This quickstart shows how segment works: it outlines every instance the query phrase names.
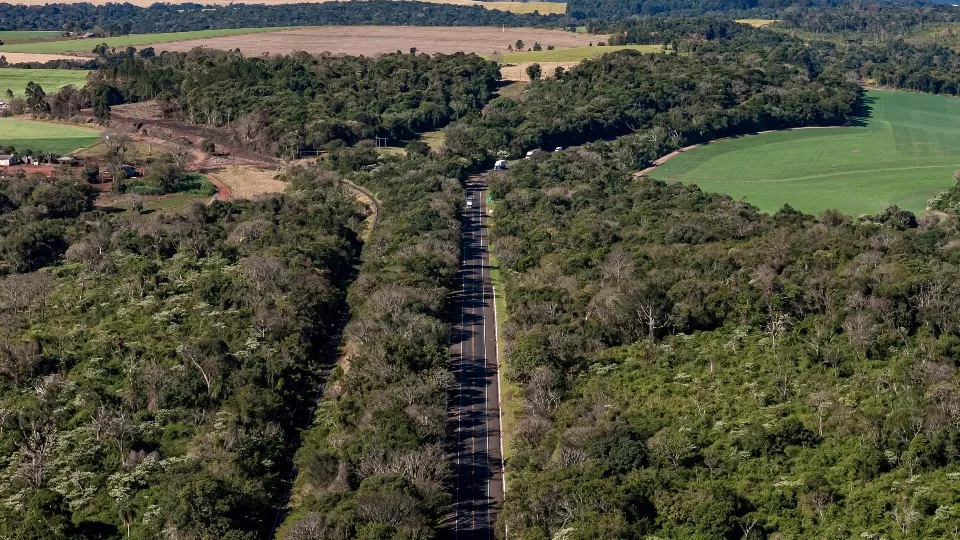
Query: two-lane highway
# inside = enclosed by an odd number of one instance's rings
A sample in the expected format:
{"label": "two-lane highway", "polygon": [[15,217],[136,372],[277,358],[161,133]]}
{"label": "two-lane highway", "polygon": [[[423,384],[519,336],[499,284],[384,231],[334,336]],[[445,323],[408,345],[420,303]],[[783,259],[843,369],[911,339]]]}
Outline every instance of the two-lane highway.
{"label": "two-lane highway", "polygon": [[455,456],[454,515],[448,529],[449,537],[457,540],[492,539],[495,517],[504,493],[501,441],[496,329],[493,292],[491,280],[486,219],[486,178],[481,176],[470,180],[467,187],[467,195],[472,204],[465,208],[462,239],[461,290],[459,295],[460,319],[451,343],[453,370],[457,380],[451,415],[452,446],[450,450]]}

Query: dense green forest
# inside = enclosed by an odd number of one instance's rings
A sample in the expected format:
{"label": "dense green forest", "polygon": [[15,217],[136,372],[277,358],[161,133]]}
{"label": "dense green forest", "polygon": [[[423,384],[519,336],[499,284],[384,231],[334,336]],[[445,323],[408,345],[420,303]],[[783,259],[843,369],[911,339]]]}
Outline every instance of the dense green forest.
{"label": "dense green forest", "polygon": [[472,54],[428,55],[409,53],[387,54],[373,58],[304,54],[247,59],[238,53],[199,50],[188,53],[169,53],[148,57],[131,54],[114,55],[104,60],[109,64],[101,70],[109,88],[102,90],[115,97],[113,102],[158,99],[166,116],[214,126],[225,126],[232,139],[261,151],[293,156],[300,149],[319,149],[331,144],[349,144],[379,136],[401,139],[411,139],[420,131],[437,128],[480,108],[489,100],[499,77],[497,65]]}
{"label": "dense green forest", "polygon": [[[956,536],[960,515],[960,393],[956,358],[960,327],[954,313],[960,232],[953,190],[932,202],[943,213],[919,218],[896,208],[856,220],[832,211],[811,217],[786,208],[772,216],[724,196],[633,177],[632,172],[689,143],[766,129],[854,122],[860,81],[956,95],[960,65],[951,47],[923,40],[919,26],[946,24],[940,8],[921,8],[915,26],[899,31],[887,9],[856,12],[791,8],[796,16],[775,29],[756,29],[717,18],[632,20],[594,23],[622,43],[664,43],[666,54],[611,53],[498,98],[496,64],[472,55],[389,54],[375,59],[304,55],[244,59],[237,52],[105,52],[98,59],[104,80],[35,100],[36,113],[69,118],[78,108],[157,99],[166,116],[221,129],[226,140],[284,156],[306,147],[325,151],[317,164],[288,171],[289,192],[257,201],[218,202],[174,216],[115,214],[94,206],[95,191],[82,182],[7,176],[0,185],[0,538],[265,538],[312,539],[434,538],[450,502],[451,469],[442,452],[447,406],[454,379],[447,368],[465,178],[500,157],[518,157],[529,149],[585,145],[516,162],[490,179],[496,209],[493,239],[506,287],[506,376],[523,390],[508,466],[509,492],[498,522],[516,538],[942,538]],[[445,147],[435,152],[416,140],[402,156],[382,156],[368,139],[379,134],[401,139],[445,125]],[[377,226],[369,231],[347,180],[373,191],[381,203]],[[136,8],[111,5],[71,19],[100,24],[99,15]],[[342,353],[334,367],[331,347],[344,324]],[[819,38],[815,24],[849,19],[850,31],[829,23]]]}
{"label": "dense green forest", "polygon": [[493,245],[506,276],[508,376],[524,387],[524,408],[515,433],[510,488],[500,520],[514,538],[743,538],[790,537],[945,538],[957,533],[960,472],[960,392],[955,351],[960,335],[952,308],[957,257],[952,247],[960,237],[957,216],[921,220],[897,209],[856,221],[833,211],[814,219],[786,208],[771,217],[725,196],[704,194],[696,188],[633,179],[614,146],[599,145],[522,162],[491,181],[497,203]]}
{"label": "dense green forest", "polygon": [[67,27],[79,30],[91,30],[112,27],[122,28],[136,34],[214,29],[287,26],[359,25],[468,26],[561,26],[567,24],[567,17],[556,15],[517,14],[474,6],[439,4],[411,1],[364,0],[359,1],[312,3],[286,3],[282,5],[238,4],[227,6],[205,6],[201,4],[157,4],[144,8],[125,3],[110,3],[98,6],[86,3],[50,4],[39,6],[0,3],[0,30],[61,30]]}
{"label": "dense green forest", "polygon": [[[656,127],[658,141],[697,142],[727,135],[802,125],[827,125],[845,123],[860,92],[857,86],[847,80],[837,61],[831,61],[833,50],[829,43],[814,48],[797,39],[774,32],[744,32],[741,39],[715,39],[693,48],[681,45],[686,55],[646,54],[622,50],[585,62],[567,72],[561,70],[556,77],[535,82],[520,99],[498,98],[483,109],[481,117],[471,117],[447,129],[446,145],[458,154],[474,157],[499,153],[517,157],[530,148],[550,149],[628,134],[643,128]],[[695,25],[681,24],[684,32]]]}
{"label": "dense green forest", "polygon": [[288,195],[259,201],[197,205],[181,216],[129,218],[92,208],[93,192],[86,184],[13,177],[0,181],[0,223],[2,343],[0,347],[0,443],[4,473],[0,488],[0,537],[13,539],[100,538],[262,538],[269,532],[298,441],[297,430],[308,422],[317,370],[329,359],[328,342],[341,325],[347,286],[353,279],[360,245],[357,234],[362,216],[354,197],[331,179],[296,176]]}

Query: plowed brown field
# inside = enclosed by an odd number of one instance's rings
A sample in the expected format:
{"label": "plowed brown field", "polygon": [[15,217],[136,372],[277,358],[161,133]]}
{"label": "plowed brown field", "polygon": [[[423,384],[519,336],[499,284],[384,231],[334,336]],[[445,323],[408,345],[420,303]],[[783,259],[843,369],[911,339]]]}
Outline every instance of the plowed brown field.
{"label": "plowed brown field", "polygon": [[549,44],[557,48],[584,47],[597,40],[597,36],[564,31],[526,28],[370,26],[325,26],[303,28],[265,33],[190,40],[153,45],[157,50],[188,51],[196,47],[220,49],[240,49],[245,55],[258,55],[263,53],[284,54],[299,51],[314,53],[326,52],[370,56],[399,50],[405,52],[414,47],[425,53],[472,52],[483,55],[507,52],[507,46],[521,39],[529,48],[538,41],[545,50]]}

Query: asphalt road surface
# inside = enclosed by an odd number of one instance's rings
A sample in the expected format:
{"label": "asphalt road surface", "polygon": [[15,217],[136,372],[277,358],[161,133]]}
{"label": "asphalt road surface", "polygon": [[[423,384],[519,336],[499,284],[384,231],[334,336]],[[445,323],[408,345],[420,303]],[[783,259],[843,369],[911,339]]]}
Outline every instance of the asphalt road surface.
{"label": "asphalt road surface", "polygon": [[467,193],[473,207],[465,208],[462,239],[461,288],[459,299],[461,317],[451,343],[453,370],[457,380],[457,390],[453,398],[451,429],[453,434],[451,452],[455,454],[454,514],[447,528],[447,537],[457,540],[492,539],[495,519],[504,493],[500,427],[499,388],[493,290],[491,281],[486,220],[486,179],[482,176],[468,182]]}

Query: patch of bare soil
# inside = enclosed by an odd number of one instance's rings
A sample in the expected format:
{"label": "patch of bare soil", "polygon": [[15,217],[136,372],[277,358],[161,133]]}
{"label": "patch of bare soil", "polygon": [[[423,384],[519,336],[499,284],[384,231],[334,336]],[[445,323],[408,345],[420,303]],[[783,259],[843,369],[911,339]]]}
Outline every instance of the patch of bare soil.
{"label": "patch of bare soil", "polygon": [[359,26],[323,26],[254,34],[198,39],[151,45],[158,50],[188,51],[196,47],[219,49],[240,49],[245,55],[274,54],[285,54],[297,51],[371,56],[400,50],[405,52],[414,47],[421,52],[432,54],[436,53],[471,52],[483,55],[507,52],[507,47],[520,39],[530,47],[537,41],[545,48],[553,44],[557,49],[586,46],[596,40],[596,36],[559,30],[524,28],[466,27]]}
{"label": "patch of bare soil", "polygon": [[230,198],[251,199],[265,195],[281,193],[286,189],[288,184],[276,178],[276,171],[244,166],[229,166],[224,168],[206,173],[206,177],[218,187],[224,186],[229,190]]}

